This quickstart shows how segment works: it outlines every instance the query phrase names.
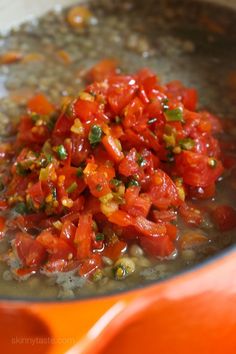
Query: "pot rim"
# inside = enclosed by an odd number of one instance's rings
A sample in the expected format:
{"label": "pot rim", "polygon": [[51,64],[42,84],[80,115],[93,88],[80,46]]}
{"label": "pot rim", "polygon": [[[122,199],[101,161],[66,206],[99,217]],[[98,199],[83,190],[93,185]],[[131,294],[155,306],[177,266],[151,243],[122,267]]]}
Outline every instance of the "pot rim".
{"label": "pot rim", "polygon": [[41,304],[65,304],[69,303],[80,302],[90,300],[109,298],[115,296],[119,296],[125,294],[131,294],[137,291],[145,290],[146,289],[157,286],[160,284],[166,283],[172,280],[175,280],[185,275],[193,273],[204,268],[206,268],[214,263],[216,263],[236,252],[236,244],[234,244],[229,247],[210,257],[194,265],[189,268],[184,268],[177,272],[165,278],[156,280],[151,280],[144,284],[140,285],[136,285],[126,289],[119,290],[115,290],[102,294],[95,295],[97,294],[77,296],[73,298],[66,298],[60,299],[56,297],[42,298],[25,297],[23,296],[16,297],[0,296],[0,306],[1,302],[8,303],[19,303]]}

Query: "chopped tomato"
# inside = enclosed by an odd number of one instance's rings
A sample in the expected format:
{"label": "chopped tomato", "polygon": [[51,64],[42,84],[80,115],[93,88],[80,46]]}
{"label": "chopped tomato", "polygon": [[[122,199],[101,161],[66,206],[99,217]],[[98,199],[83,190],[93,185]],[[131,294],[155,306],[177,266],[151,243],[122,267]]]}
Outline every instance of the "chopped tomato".
{"label": "chopped tomato", "polygon": [[147,254],[152,257],[167,257],[171,255],[174,252],[175,248],[173,241],[171,241],[170,237],[167,235],[163,235],[159,237],[146,237],[140,238],[140,243],[142,247]]}
{"label": "chopped tomato", "polygon": [[224,205],[220,205],[214,209],[212,214],[213,218],[214,221],[217,227],[220,231],[228,231],[234,229],[236,226],[236,210],[230,206]]}
{"label": "chopped tomato", "polygon": [[[210,185],[216,181],[223,172],[223,167],[221,161],[213,158],[212,159],[202,154],[195,153],[190,151],[184,151],[176,157],[176,170],[178,174],[182,177],[185,183],[191,186],[198,187],[206,187]],[[212,160],[212,165],[210,164]]]}
{"label": "chopped tomato", "polygon": [[18,255],[23,265],[23,266],[32,267],[39,267],[42,265],[46,258],[46,251],[45,249],[37,239],[33,239],[29,234],[23,233],[18,233],[16,236],[14,243],[15,248]]}
{"label": "chopped tomato", "polygon": [[152,183],[149,191],[149,195],[151,199],[153,204],[160,209],[167,209],[170,207],[177,206],[181,205],[181,200],[179,196],[177,188],[174,183],[171,179],[166,173],[159,169],[155,173],[152,178]]}
{"label": "chopped tomato", "polygon": [[125,252],[127,248],[127,244],[126,242],[117,240],[116,242],[108,244],[105,248],[102,254],[107,257],[115,261]]}
{"label": "chopped tomato", "polygon": [[108,77],[115,74],[117,69],[117,60],[113,59],[103,59],[98,63],[88,72],[87,76],[90,82],[91,81],[102,81]]}
{"label": "chopped tomato", "polygon": [[79,275],[84,277],[88,277],[92,275],[96,269],[100,268],[102,263],[101,260],[101,255],[99,254],[95,254],[95,253],[91,255],[90,258],[83,261],[79,269]]}
{"label": "chopped tomato", "polygon": [[77,258],[80,260],[84,260],[90,257],[91,251],[91,244],[93,235],[92,224],[92,215],[88,213],[89,214],[81,214],[79,218],[79,221],[74,240],[75,245],[76,243],[77,251]]}
{"label": "chopped tomato", "polygon": [[28,110],[33,113],[35,113],[41,115],[48,115],[54,112],[55,110],[53,106],[47,99],[43,94],[38,94],[36,95],[28,101]]}
{"label": "chopped tomato", "polygon": [[47,251],[50,254],[54,256],[54,259],[61,259],[68,260],[72,258],[75,252],[74,248],[64,239],[63,238],[59,238],[57,235],[53,234],[51,230],[50,229],[48,230],[42,231],[36,239]]}

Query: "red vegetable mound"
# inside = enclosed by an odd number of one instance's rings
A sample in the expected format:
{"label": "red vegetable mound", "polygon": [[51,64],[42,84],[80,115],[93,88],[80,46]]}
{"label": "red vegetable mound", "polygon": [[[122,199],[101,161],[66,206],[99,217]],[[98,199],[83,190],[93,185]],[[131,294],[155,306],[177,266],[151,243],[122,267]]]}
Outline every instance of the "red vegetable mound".
{"label": "red vegetable mound", "polygon": [[7,181],[8,185],[5,193],[6,207],[15,209],[22,214],[12,218],[8,226],[15,234],[13,243],[22,264],[17,274],[25,274],[42,268],[48,271],[64,271],[79,267],[79,275],[89,275],[97,268],[102,267],[102,255],[115,260],[125,251],[127,244],[136,240],[149,256],[160,257],[170,256],[175,250],[175,241],[178,229],[173,223],[178,213],[187,221],[201,222],[192,209],[185,200],[193,196],[197,199],[211,198],[215,192],[215,182],[223,171],[218,140],[213,136],[222,129],[217,118],[208,112],[200,112],[196,110],[197,94],[195,89],[185,87],[179,82],[171,82],[163,86],[155,74],[146,68],[133,75],[117,75],[113,65],[106,60],[91,70],[89,76],[92,81],[78,97],[59,109],[55,108],[41,93],[29,100],[27,112],[21,119],[16,140],[12,145],[9,155],[11,170]]}

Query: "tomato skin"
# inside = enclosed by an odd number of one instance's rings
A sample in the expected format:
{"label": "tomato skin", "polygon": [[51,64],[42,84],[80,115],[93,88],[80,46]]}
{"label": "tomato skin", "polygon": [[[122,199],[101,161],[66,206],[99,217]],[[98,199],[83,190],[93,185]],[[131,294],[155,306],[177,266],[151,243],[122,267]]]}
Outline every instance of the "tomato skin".
{"label": "tomato skin", "polygon": [[44,247],[40,244],[36,238],[36,240],[32,238],[29,234],[25,233],[18,233],[16,236],[14,243],[17,253],[20,259],[24,266],[29,267],[40,267],[46,259],[46,251]]}
{"label": "tomato skin", "polygon": [[236,210],[230,206],[224,205],[220,205],[213,210],[212,214],[213,220],[220,231],[228,231],[233,229],[236,228]]}
{"label": "tomato skin", "polygon": [[176,157],[175,165],[177,173],[182,177],[185,183],[191,186],[196,187],[206,187],[210,185],[216,181],[223,171],[223,167],[221,161],[216,160],[216,166],[212,168],[209,165],[209,159],[207,156],[189,151],[184,151]]}

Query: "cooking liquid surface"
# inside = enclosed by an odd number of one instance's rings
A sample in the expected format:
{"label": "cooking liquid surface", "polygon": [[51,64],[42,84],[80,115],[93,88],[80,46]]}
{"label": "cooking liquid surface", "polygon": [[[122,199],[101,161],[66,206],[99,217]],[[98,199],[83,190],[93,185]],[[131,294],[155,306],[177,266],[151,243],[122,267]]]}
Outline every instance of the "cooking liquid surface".
{"label": "cooking liquid surface", "polygon": [[[0,132],[2,141],[8,140],[12,133],[12,128],[25,108],[26,101],[36,92],[43,92],[52,102],[59,103],[62,96],[75,96],[84,86],[84,72],[100,60],[109,57],[116,57],[123,72],[129,73],[144,67],[148,67],[158,74],[163,82],[177,79],[187,85],[198,89],[200,98],[200,106],[223,118],[234,118],[236,111],[236,40],[234,28],[236,14],[226,10],[219,10],[212,5],[192,4],[190,15],[186,6],[172,2],[168,5],[164,0],[158,4],[154,1],[149,1],[145,4],[128,2],[116,5],[108,1],[91,1],[90,11],[93,15],[88,25],[84,28],[75,29],[68,24],[67,17],[68,10],[59,13],[52,12],[32,23],[27,23],[0,38],[0,54],[11,51],[19,52],[23,59],[10,65],[0,65]],[[64,274],[49,277],[42,275],[18,282],[12,278],[9,268],[5,263],[0,262],[0,295],[11,297],[32,297],[36,298],[69,297],[104,293],[139,286],[148,281],[168,277],[184,268],[188,268],[234,243],[236,239],[235,230],[222,233],[215,228],[211,219],[207,217],[200,229],[210,239],[207,245],[181,251],[169,260],[154,260],[148,258],[133,247],[126,252],[136,259],[136,270],[132,275],[121,281],[115,280],[111,274],[111,267],[107,267],[106,276],[98,282],[86,281],[71,274]],[[218,184],[214,201],[192,202],[199,206],[203,206],[210,202],[235,206],[235,182],[232,174],[227,172]],[[231,127],[222,139],[235,140],[236,128]],[[180,235],[192,229],[179,220],[178,225]],[[0,242],[0,252],[4,253],[9,246],[8,238]]]}

